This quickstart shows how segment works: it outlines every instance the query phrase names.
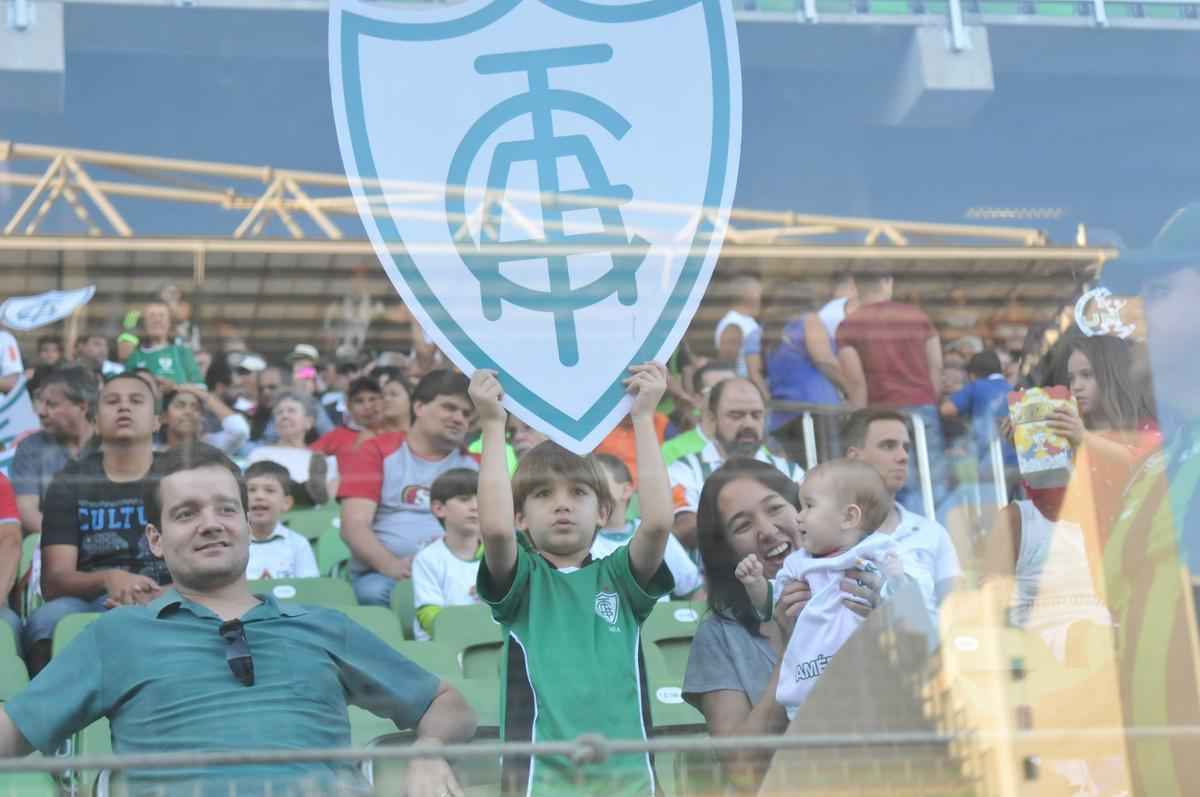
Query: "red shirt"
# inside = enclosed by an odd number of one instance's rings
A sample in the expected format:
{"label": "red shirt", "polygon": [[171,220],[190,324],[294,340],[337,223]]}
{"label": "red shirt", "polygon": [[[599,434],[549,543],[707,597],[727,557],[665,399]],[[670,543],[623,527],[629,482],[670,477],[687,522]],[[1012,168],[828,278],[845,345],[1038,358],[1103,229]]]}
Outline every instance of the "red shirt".
{"label": "red shirt", "polygon": [[928,339],[936,336],[936,332],[927,315],[917,306],[889,301],[865,304],[846,317],[837,330],[836,341],[838,349],[849,346],[855,350],[861,362],[867,386],[867,401],[870,406],[907,407],[936,404],[938,394],[930,375],[925,344]]}
{"label": "red shirt", "polygon": [[403,444],[407,435],[402,432],[391,432],[371,438],[339,461],[339,474],[340,478],[337,498],[365,498],[376,502],[380,501],[384,471],[382,462]]}
{"label": "red shirt", "polygon": [[3,473],[0,473],[0,524],[15,523],[19,524],[19,513],[15,493],[10,481]]}
{"label": "red shirt", "polygon": [[343,426],[339,426],[322,436],[308,447],[312,450],[319,452],[327,456],[335,456],[338,460],[339,474],[343,464],[343,456],[357,449],[356,444],[362,431]]}

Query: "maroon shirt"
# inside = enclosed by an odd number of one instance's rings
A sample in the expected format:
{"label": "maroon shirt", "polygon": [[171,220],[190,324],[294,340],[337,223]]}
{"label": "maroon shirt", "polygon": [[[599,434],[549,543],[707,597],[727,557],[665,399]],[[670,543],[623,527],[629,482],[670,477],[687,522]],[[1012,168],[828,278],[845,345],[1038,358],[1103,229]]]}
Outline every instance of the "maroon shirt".
{"label": "maroon shirt", "polygon": [[917,306],[891,301],[864,304],[846,318],[837,330],[837,348],[853,347],[861,360],[867,386],[868,406],[905,407],[936,404],[937,392],[932,382],[926,355],[925,341],[937,334],[927,315]]}

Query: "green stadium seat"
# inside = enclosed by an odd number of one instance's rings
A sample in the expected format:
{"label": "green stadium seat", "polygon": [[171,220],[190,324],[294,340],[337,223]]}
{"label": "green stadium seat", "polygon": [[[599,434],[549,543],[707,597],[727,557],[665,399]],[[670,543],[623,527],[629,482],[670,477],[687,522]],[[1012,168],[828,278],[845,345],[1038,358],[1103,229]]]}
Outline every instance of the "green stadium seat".
{"label": "green stadium seat", "polygon": [[458,659],[460,674],[467,679],[498,680],[503,646],[501,627],[493,620],[490,608],[482,603],[473,605],[445,607],[434,619],[431,635],[434,643],[454,653]]}
{"label": "green stadium seat", "polygon": [[378,606],[344,606],[338,608],[349,617],[394,647],[398,647],[406,641],[396,616],[386,608]]}
{"label": "green stadium seat", "polygon": [[77,613],[68,615],[61,620],[55,627],[52,640],[52,655],[56,655],[61,650],[72,640],[89,624],[99,617],[100,613]]}
{"label": "green stadium seat", "polygon": [[[107,755],[112,753],[111,731],[108,719],[102,717],[85,728],[76,735],[74,746],[74,755],[85,756]],[[96,793],[97,779],[101,776],[101,771],[91,770],[85,770],[78,773],[78,784],[83,797]]]}
{"label": "green stadium seat", "polygon": [[704,608],[702,604],[680,601],[658,603],[642,627],[642,642],[651,710],[651,720],[656,733],[694,732],[705,728],[703,716],[683,700],[681,690],[690,646]]}
{"label": "green stadium seat", "polygon": [[28,672],[23,660],[18,657],[14,654],[0,656],[0,701],[8,700],[28,685],[29,681]]}
{"label": "green stadium seat", "polygon": [[282,518],[282,522],[291,529],[301,534],[311,541],[317,540],[330,529],[340,529],[340,505],[335,501],[331,501],[323,505],[317,507],[295,510],[287,514]]}
{"label": "green stadium seat", "polygon": [[414,625],[416,613],[413,584],[411,578],[401,580],[396,583],[392,591],[391,602],[392,609],[397,617],[407,639],[414,639]]}
{"label": "green stadium seat", "polygon": [[296,578],[294,579],[251,580],[249,584],[251,591],[257,593],[271,593],[277,600],[292,601],[297,603],[336,608],[358,605],[353,589],[349,583],[343,580],[328,578]]}
{"label": "green stadium seat", "polygon": [[53,777],[47,773],[11,773],[4,775],[0,775],[0,797],[59,797],[59,789]]}
{"label": "green stadium seat", "polygon": [[348,563],[351,557],[350,549],[342,538],[339,529],[331,528],[322,533],[314,544],[314,550],[320,574],[325,577],[339,578],[344,579],[348,578]]}

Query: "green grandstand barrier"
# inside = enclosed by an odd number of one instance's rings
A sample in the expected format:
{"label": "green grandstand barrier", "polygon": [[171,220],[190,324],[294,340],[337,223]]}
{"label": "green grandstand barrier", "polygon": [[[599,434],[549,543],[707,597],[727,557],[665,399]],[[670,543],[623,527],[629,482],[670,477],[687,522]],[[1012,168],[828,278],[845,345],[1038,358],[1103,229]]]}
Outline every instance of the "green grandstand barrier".
{"label": "green grandstand barrier", "polygon": [[913,8],[907,0],[871,0],[869,7],[869,13],[883,15],[909,15],[914,13]]}
{"label": "green grandstand barrier", "polygon": [[797,5],[796,0],[756,0],[756,10],[772,12],[786,12],[790,13],[795,12]]}
{"label": "green grandstand barrier", "polygon": [[682,685],[690,647],[704,609],[702,604],[680,601],[658,603],[643,625],[641,637],[653,728],[658,733],[694,732],[705,728],[703,716],[682,699]]}
{"label": "green grandstand barrier", "polygon": [[330,529],[336,529],[340,527],[340,507],[334,500],[323,505],[311,508],[295,510],[283,516],[282,522],[291,529],[301,534],[311,541],[317,540]]}
{"label": "green grandstand barrier", "polygon": [[434,643],[448,650],[457,657],[461,675],[468,679],[476,678],[488,680],[498,680],[503,647],[501,627],[493,620],[490,608],[482,604],[466,606],[452,606],[444,608],[434,619],[431,635]]}
{"label": "green grandstand barrier", "polygon": [[979,3],[981,13],[985,15],[1005,15],[1009,16],[1021,14],[1020,4],[1015,2],[989,2],[985,1]]}
{"label": "green grandstand barrier", "polygon": [[414,624],[416,613],[413,584],[411,578],[398,581],[393,588],[391,599],[392,610],[398,619],[406,639],[414,639]]}
{"label": "green grandstand barrier", "polygon": [[314,553],[317,560],[319,573],[324,577],[339,578],[348,581],[349,575],[348,564],[352,554],[349,548],[341,536],[340,529],[330,528],[320,535],[314,544]]}
{"label": "green grandstand barrier", "polygon": [[52,775],[44,773],[13,773],[0,776],[0,797],[57,797],[60,793],[59,788]]}
{"label": "green grandstand barrier", "polygon": [[297,579],[249,580],[249,586],[252,593],[269,593],[279,600],[335,608],[358,605],[351,585],[347,581],[330,578],[295,578]]}
{"label": "green grandstand barrier", "polygon": [[1073,3],[1055,2],[1040,2],[1035,5],[1035,11],[1038,16],[1055,17],[1073,17],[1078,16],[1077,6]]}

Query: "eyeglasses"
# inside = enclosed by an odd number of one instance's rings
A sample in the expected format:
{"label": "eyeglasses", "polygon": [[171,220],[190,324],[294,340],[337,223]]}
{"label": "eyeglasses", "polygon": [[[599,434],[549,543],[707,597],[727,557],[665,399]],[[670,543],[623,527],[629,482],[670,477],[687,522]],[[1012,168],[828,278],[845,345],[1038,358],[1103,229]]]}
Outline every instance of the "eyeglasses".
{"label": "eyeglasses", "polygon": [[226,661],[234,677],[244,685],[248,687],[254,685],[254,666],[243,624],[239,619],[223,622],[219,628],[219,634],[227,644],[226,655]]}

